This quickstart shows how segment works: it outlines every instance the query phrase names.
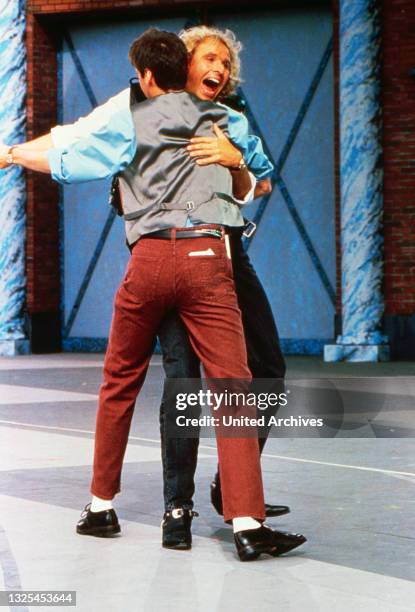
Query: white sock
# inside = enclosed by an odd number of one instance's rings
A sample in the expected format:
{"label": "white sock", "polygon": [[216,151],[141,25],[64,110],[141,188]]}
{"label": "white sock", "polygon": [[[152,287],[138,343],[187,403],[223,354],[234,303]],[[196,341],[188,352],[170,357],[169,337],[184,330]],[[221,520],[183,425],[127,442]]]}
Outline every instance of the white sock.
{"label": "white sock", "polygon": [[112,501],[113,500],[105,500],[95,496],[94,497],[93,495],[91,504],[90,509],[91,512],[102,512],[100,511],[108,510],[113,508]]}
{"label": "white sock", "polygon": [[234,533],[241,531],[247,530],[256,529],[261,527],[261,523],[257,521],[251,517],[237,517],[232,520],[233,529]]}

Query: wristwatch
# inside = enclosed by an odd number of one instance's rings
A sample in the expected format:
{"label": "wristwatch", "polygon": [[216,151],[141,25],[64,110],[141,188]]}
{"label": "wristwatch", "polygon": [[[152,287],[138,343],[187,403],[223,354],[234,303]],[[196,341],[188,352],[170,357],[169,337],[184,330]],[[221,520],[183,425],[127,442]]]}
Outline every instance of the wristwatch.
{"label": "wristwatch", "polygon": [[14,146],[11,146],[8,151],[6,155],[6,163],[10,165],[12,165],[14,164],[13,153]]}
{"label": "wristwatch", "polygon": [[237,167],[230,167],[231,171],[235,171],[238,172],[243,170],[247,168],[247,166],[243,157],[242,157]]}

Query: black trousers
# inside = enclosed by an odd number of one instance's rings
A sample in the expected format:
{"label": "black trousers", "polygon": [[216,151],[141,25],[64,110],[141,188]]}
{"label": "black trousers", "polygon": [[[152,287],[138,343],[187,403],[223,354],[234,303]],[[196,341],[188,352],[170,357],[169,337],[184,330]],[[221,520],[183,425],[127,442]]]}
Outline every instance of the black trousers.
{"label": "black trousers", "polygon": [[[277,387],[283,385],[286,368],[280,346],[278,333],[269,302],[261,283],[242,245],[241,236],[238,234],[231,237],[231,247],[235,286],[242,317],[248,356],[248,362],[253,378],[274,379]],[[168,420],[167,415],[176,410],[169,399],[165,387],[160,408],[160,426],[165,510],[170,510],[177,507],[193,508],[194,476],[196,468],[199,440],[195,438],[172,438],[167,434]],[[167,378],[200,378],[200,363],[190,345],[185,328],[177,314],[173,310],[163,321],[159,331],[165,374]],[[261,452],[265,444],[266,437],[262,437],[259,441]]]}

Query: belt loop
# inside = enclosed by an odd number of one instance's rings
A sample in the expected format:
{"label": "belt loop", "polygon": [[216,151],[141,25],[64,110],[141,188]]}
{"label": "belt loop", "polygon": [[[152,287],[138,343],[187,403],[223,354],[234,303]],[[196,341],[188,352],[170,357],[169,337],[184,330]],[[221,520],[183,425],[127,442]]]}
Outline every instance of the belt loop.
{"label": "belt loop", "polygon": [[176,228],[172,228],[171,233],[172,240],[175,244],[176,240],[176,233],[177,229]]}

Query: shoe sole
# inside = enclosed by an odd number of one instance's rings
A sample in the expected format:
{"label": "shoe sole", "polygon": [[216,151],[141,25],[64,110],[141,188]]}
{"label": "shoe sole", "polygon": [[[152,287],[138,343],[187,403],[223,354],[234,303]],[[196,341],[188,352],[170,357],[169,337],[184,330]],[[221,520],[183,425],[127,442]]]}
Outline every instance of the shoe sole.
{"label": "shoe sole", "polygon": [[291,512],[290,511],[289,507],[287,510],[279,511],[281,512],[272,513],[270,514],[266,513],[266,517],[268,518],[280,516],[285,515]]}
{"label": "shoe sole", "polygon": [[[266,512],[266,517],[268,518],[282,516],[287,514],[291,512],[290,508],[286,508],[288,509],[279,512],[267,513]],[[211,496],[211,504],[219,516],[223,516],[223,509],[221,510],[219,506],[213,501]]]}
{"label": "shoe sole", "polygon": [[238,554],[241,561],[253,561],[257,559],[261,554],[267,554],[271,556],[276,557],[291,551],[303,544],[307,541],[305,537],[303,540],[284,547],[278,546],[280,547],[274,546],[270,547],[265,545],[259,550],[248,546],[240,550],[238,550]]}
{"label": "shoe sole", "polygon": [[166,549],[179,550],[190,550],[191,548],[191,544],[184,542],[179,542],[175,544],[170,544],[162,543],[162,547]]}
{"label": "shoe sole", "polygon": [[81,535],[88,535],[98,537],[110,537],[117,534],[121,532],[120,526],[119,525],[115,526],[95,527],[89,529],[85,532],[77,527],[76,532]]}
{"label": "shoe sole", "polygon": [[[271,518],[285,515],[290,513],[291,512],[289,508],[287,510],[279,511],[281,512],[266,513],[266,518]],[[215,510],[219,516],[223,516],[223,512],[219,512],[219,511],[211,501],[211,503],[212,505]]]}

